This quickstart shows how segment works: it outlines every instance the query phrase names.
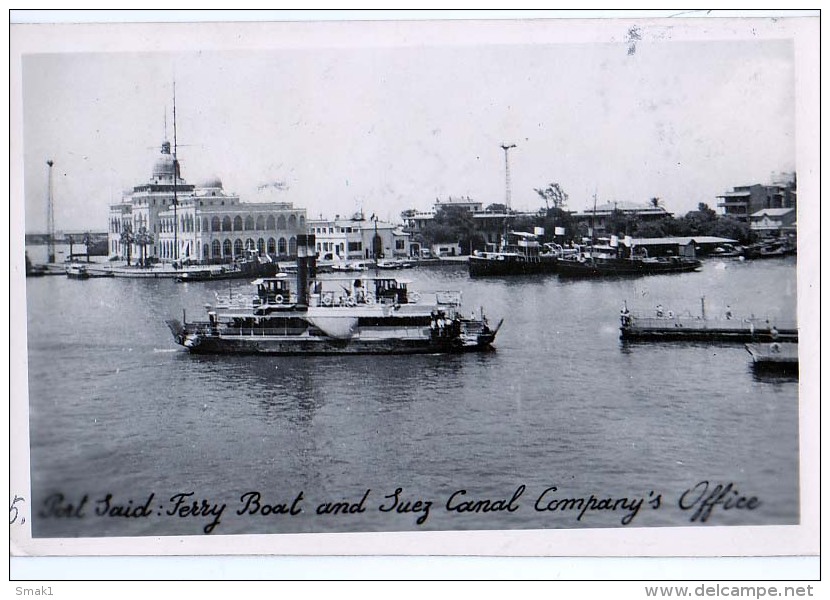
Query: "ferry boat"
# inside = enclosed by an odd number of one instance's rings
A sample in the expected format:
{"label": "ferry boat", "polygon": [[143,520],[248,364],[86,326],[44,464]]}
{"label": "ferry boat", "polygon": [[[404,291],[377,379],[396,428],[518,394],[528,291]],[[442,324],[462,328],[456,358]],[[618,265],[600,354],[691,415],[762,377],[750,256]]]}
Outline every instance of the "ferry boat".
{"label": "ferry boat", "polygon": [[176,342],[194,353],[295,355],[300,354],[386,354],[453,353],[489,350],[502,323],[491,328],[483,310],[477,315],[466,315],[462,310],[460,292],[415,292],[408,289],[409,281],[393,277],[364,274],[341,278],[317,278],[315,272],[314,235],[300,235],[298,239],[298,268],[295,282],[285,273],[255,280],[252,284],[257,292],[249,297],[220,298],[217,304],[207,306],[207,321],[167,321]]}
{"label": "ferry boat", "polygon": [[468,268],[471,277],[484,276],[524,275],[529,274],[552,273],[556,272],[559,255],[549,246],[541,246],[537,234],[525,232],[510,231],[503,237],[502,242],[497,248],[494,244],[488,244],[489,249],[485,251],[476,251],[469,257]]}

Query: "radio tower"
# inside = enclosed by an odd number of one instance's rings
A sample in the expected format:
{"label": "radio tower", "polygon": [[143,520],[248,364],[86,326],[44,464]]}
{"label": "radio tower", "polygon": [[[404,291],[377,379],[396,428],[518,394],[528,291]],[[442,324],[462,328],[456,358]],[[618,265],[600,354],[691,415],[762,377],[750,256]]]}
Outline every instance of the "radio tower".
{"label": "radio tower", "polygon": [[52,168],[54,163],[51,159],[46,161],[49,168],[48,181],[48,201],[47,224],[47,263],[55,263],[55,232],[54,213],[53,190],[53,181]]}
{"label": "radio tower", "polygon": [[505,198],[506,212],[510,213],[511,205],[511,184],[508,152],[511,148],[515,148],[516,144],[502,144],[501,147],[504,151],[505,157],[505,165],[506,187],[506,196]]}

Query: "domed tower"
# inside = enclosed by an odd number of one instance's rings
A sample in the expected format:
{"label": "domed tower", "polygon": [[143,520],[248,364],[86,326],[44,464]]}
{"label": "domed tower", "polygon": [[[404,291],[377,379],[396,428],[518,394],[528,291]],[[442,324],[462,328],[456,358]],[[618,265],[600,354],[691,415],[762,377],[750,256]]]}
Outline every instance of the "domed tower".
{"label": "domed tower", "polygon": [[161,154],[153,166],[152,179],[153,183],[173,183],[175,176],[181,181],[180,173],[177,173],[176,161],[171,153],[171,146],[170,142],[165,140],[162,144],[161,149]]}

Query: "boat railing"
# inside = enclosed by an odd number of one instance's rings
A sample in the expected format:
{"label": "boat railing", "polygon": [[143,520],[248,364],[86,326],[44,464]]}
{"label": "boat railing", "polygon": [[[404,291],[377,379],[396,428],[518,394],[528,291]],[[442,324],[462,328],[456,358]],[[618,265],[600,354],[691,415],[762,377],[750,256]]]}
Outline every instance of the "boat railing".
{"label": "boat railing", "polygon": [[792,321],[779,319],[772,317],[762,317],[752,316],[743,318],[722,316],[706,317],[691,314],[691,312],[678,313],[668,310],[661,315],[632,312],[626,313],[629,323],[641,328],[663,328],[673,323],[678,326],[685,324],[694,324],[695,327],[715,329],[745,329],[749,327],[759,330],[769,330],[773,328],[780,330],[797,330],[797,324]]}
{"label": "boat railing", "polygon": [[459,291],[452,290],[454,291],[435,291],[436,304],[440,305],[455,306],[461,306],[462,293]]}

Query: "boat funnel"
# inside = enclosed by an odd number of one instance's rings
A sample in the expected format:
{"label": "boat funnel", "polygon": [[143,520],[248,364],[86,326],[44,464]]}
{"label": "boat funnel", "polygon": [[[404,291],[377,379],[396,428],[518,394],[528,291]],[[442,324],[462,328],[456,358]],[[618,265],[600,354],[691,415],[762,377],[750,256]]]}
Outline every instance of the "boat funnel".
{"label": "boat funnel", "polygon": [[315,246],[316,240],[314,234],[301,234],[297,236],[297,305],[300,307],[308,307],[309,280],[316,277],[316,250]]}

